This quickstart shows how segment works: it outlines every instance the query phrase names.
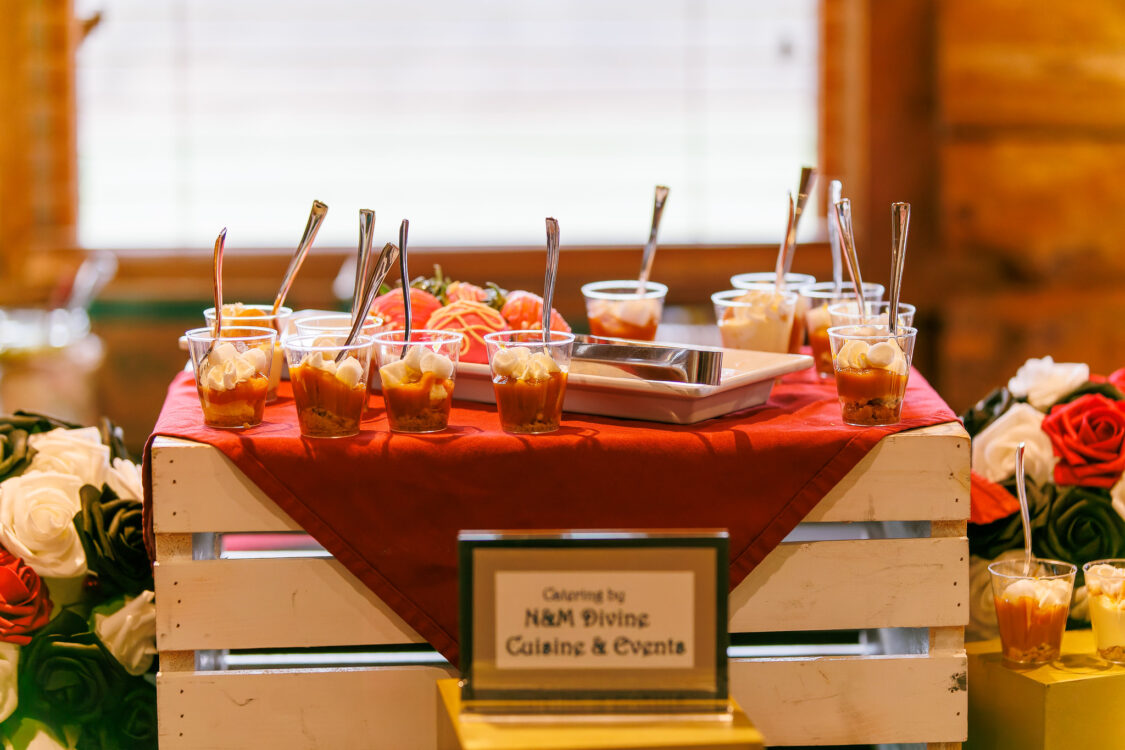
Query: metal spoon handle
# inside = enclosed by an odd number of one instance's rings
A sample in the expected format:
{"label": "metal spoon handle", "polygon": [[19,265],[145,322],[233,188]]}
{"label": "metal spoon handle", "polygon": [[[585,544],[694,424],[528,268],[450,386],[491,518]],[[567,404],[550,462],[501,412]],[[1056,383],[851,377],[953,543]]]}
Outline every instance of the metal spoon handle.
{"label": "metal spoon handle", "polygon": [[357,253],[356,271],[351,312],[352,321],[354,322],[358,308],[362,301],[365,292],[364,283],[370,272],[372,264],[371,251],[376,215],[374,211],[369,209],[359,209],[359,239]]}
{"label": "metal spoon handle", "polygon": [[788,192],[788,215],[786,232],[780,245],[775,268],[776,272],[776,276],[775,287],[778,292],[782,292],[786,289],[785,274],[785,270],[788,265],[787,256],[790,248],[789,241],[789,237],[793,230],[795,215],[795,201],[792,192]]}
{"label": "metal spoon handle", "polygon": [[1021,517],[1023,527],[1024,543],[1024,576],[1030,576],[1032,549],[1030,514],[1026,488],[1026,479],[1024,467],[1025,442],[1020,442],[1017,447],[1015,459],[1015,469],[1018,499],[1020,503]]}
{"label": "metal spoon handle", "polygon": [[892,204],[892,253],[888,313],[888,322],[890,337],[896,337],[898,328],[898,311],[900,299],[902,278],[906,251],[910,217],[910,203],[897,202]]}
{"label": "metal spoon handle", "polygon": [[548,344],[551,340],[550,323],[555,283],[559,261],[560,236],[558,223],[556,219],[548,217],[546,221],[547,247],[547,261],[544,285],[542,326],[544,343]]}
{"label": "metal spoon handle", "polygon": [[[836,221],[833,219],[828,221],[828,231],[832,256],[834,292],[837,297],[841,295],[843,279],[843,264],[840,232]],[[842,183],[838,180],[834,180],[829,183],[828,194],[829,205],[834,207],[837,202],[842,199]]]}
{"label": "metal spoon handle", "polygon": [[377,262],[373,267],[369,278],[365,280],[365,289],[364,296],[343,348],[336,356],[337,363],[346,357],[347,351],[346,347],[351,346],[359,335],[366,320],[372,304],[378,290],[397,258],[399,250],[393,243],[387,243],[382,250]]}
{"label": "metal spoon handle", "polygon": [[658,232],[665,203],[669,193],[669,187],[658,185],[655,189],[655,193],[651,228],[649,237],[643,252],[641,268],[638,278],[637,295],[643,295],[646,290],[646,283],[649,279],[657,245]]}
{"label": "metal spoon handle", "polygon": [[222,307],[223,303],[222,288],[222,268],[227,228],[223,227],[215,242],[213,260],[213,291],[214,313],[214,325],[213,336],[217,338],[220,334],[222,326]]}
{"label": "metal spoon handle", "polygon": [[860,325],[866,325],[866,318],[865,300],[863,292],[863,285],[858,256],[855,247],[850,200],[845,198],[835,203],[835,217],[841,238],[848,269],[853,283],[858,306]]}
{"label": "metal spoon handle", "polygon": [[803,166],[801,172],[793,221],[786,238],[789,247],[787,253],[784,271],[787,275],[790,271],[795,253],[797,230],[816,175],[815,167]]}
{"label": "metal spoon handle", "polygon": [[300,268],[304,261],[315,239],[328,210],[327,205],[315,199],[312,205],[307,223],[301,238],[295,251],[273,304],[272,313],[276,315],[283,304]]}
{"label": "metal spoon handle", "polygon": [[404,344],[399,357],[404,358],[407,352],[407,343],[411,339],[412,323],[412,318],[410,286],[410,280],[408,268],[408,238],[409,222],[405,218],[400,224],[399,237],[399,255],[400,273],[402,278],[405,321],[405,327],[403,340]]}

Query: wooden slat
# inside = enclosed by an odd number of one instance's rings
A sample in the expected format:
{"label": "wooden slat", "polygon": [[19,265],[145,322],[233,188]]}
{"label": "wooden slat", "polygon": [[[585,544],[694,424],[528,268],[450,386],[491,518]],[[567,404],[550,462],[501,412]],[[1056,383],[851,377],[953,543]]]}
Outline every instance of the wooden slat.
{"label": "wooden slat", "polygon": [[[962,428],[954,423],[900,433],[883,439],[826,497],[808,517],[808,521],[842,521],[966,519],[969,513],[969,441]],[[153,492],[159,499],[154,508],[154,527],[157,533],[287,531],[301,529],[219,451],[211,446],[159,437],[153,447]]]}
{"label": "wooden slat", "polygon": [[[193,561],[160,563],[155,570],[158,607],[157,636],[161,650],[334,646],[422,642],[422,638],[335,560],[319,558]],[[901,627],[959,626],[967,622],[967,541],[963,538],[836,541],[782,544],[731,593],[730,629],[734,632]],[[254,607],[245,607],[252,591]]]}
{"label": "wooden slat", "polygon": [[241,750],[245,748],[269,748],[277,750],[320,748],[363,748],[367,750],[428,750],[436,746],[436,719],[435,681],[455,675],[439,667],[414,666],[359,669],[244,672],[159,673],[157,680],[160,750]]}

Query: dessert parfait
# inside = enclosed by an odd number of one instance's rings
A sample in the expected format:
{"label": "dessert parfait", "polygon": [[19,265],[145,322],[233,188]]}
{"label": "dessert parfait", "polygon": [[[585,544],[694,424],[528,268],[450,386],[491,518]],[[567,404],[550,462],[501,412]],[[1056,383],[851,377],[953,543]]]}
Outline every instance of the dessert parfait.
{"label": "dessert parfait", "polygon": [[[238,302],[222,305],[223,335],[228,336],[229,325],[271,328],[278,332],[278,337],[272,353],[267,401],[272,403],[277,397],[277,387],[282,374],[284,360],[280,341],[286,334],[289,321],[293,311],[287,307],[281,307],[276,315],[272,312],[272,305],[249,305]],[[204,316],[208,326],[214,326],[214,307],[204,310]]]}
{"label": "dessert parfait", "polygon": [[570,359],[574,336],[569,333],[551,330],[549,342],[544,343],[542,333],[510,331],[486,335],[493,386],[502,429],[509,433],[532,434],[553,432],[559,428],[565,395]]}
{"label": "dessert parfait", "polygon": [[851,425],[864,426],[896,424],[900,418],[902,403],[905,395],[916,334],[915,328],[900,328],[893,338],[886,327],[872,326],[851,326],[828,329],[838,394],[844,422]]}
{"label": "dessert parfait", "polygon": [[763,285],[755,288],[731,290],[716,293],[712,295],[717,320],[723,346],[727,348],[777,352],[788,352],[798,295],[794,292],[778,292],[772,285]]}
{"label": "dessert parfait", "polygon": [[[809,343],[818,375],[824,379],[834,374],[831,351],[827,333],[832,324],[828,308],[832,304],[853,299],[852,305],[854,309],[855,285],[850,282],[842,283],[839,292],[832,281],[802,286],[799,291],[802,302],[800,306],[805,307],[805,322],[807,329]],[[881,301],[885,288],[879,284],[865,282],[863,286],[865,302]],[[857,319],[854,324],[860,324]]]}
{"label": "dessert parfait", "polygon": [[1092,561],[1084,566],[1085,578],[1088,595],[1089,611],[1098,654],[1107,661],[1125,664],[1125,559]]}
{"label": "dessert parfait", "polygon": [[360,335],[351,345],[345,345],[347,337],[342,334],[303,334],[288,338],[284,345],[288,363],[301,434],[307,437],[345,437],[357,434],[367,395],[366,382],[370,364],[371,339]]}
{"label": "dessert parfait", "polygon": [[[731,286],[736,289],[750,289],[764,285],[774,285],[777,276],[776,271],[767,271],[738,274],[730,278]],[[798,353],[803,342],[805,329],[805,314],[807,310],[807,301],[799,296],[794,315],[794,321],[790,336],[789,346],[787,350],[791,353]],[[816,283],[816,278],[808,274],[788,272],[784,276],[786,287],[799,292],[801,287]]]}
{"label": "dessert parfait", "polygon": [[1071,600],[1076,566],[1058,561],[1033,559],[1030,571],[1025,574],[1024,560],[1016,559],[995,562],[989,565],[1003,656],[1006,660],[1021,664],[1037,664],[1046,663],[1058,658]]}
{"label": "dessert parfait", "polygon": [[375,347],[388,423],[393,431],[400,432],[423,433],[444,430],[448,424],[454,386],[455,368],[464,337],[461,333],[433,330],[412,331],[409,341],[404,341],[404,331],[384,332],[375,337]]}
{"label": "dessert parfait", "polygon": [[[333,334],[346,336],[350,331],[352,324],[351,315],[346,313],[338,313],[303,317],[292,320],[298,334]],[[361,328],[361,335],[373,338],[376,334],[390,329],[394,324],[388,319],[377,313],[370,313],[367,320]],[[369,392],[373,392],[377,379],[372,377],[370,373],[366,379]],[[369,362],[375,363],[375,354],[373,350]]]}
{"label": "dessert parfait", "polygon": [[591,335],[645,341],[654,341],[661,318],[664,300],[667,293],[667,286],[654,282],[646,282],[644,292],[638,293],[637,281],[620,280],[589,283],[581,287],[585,299],[589,326]]}
{"label": "dessert parfait", "polygon": [[267,327],[223,327],[220,337],[216,337],[211,328],[192,329],[187,334],[205,424],[212,427],[235,429],[249,428],[262,422],[272,364],[272,353],[276,340],[276,331]]}

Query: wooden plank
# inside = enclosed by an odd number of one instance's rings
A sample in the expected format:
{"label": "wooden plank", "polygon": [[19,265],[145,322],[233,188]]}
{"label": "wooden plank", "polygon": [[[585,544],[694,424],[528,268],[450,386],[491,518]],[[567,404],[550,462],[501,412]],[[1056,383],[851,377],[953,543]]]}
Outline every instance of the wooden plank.
{"label": "wooden plank", "polygon": [[731,693],[772,746],[799,745],[837,745],[926,742],[961,742],[967,734],[966,656],[935,657],[915,656],[758,660],[732,660],[730,664]]}
{"label": "wooden plank", "polygon": [[274,750],[307,750],[311,748],[362,748],[373,750],[427,749],[436,747],[435,681],[455,675],[439,667],[412,666],[357,669],[321,670],[175,673],[159,673],[157,679],[160,750],[241,750],[245,748],[270,748]]}
{"label": "wooden plank", "polygon": [[[420,636],[335,560],[322,558],[174,561],[156,567],[157,635],[160,650],[311,647],[424,642]],[[731,593],[730,629],[734,632],[754,632],[891,627],[961,626],[968,620],[967,541],[963,538],[825,541],[781,544]],[[244,606],[253,591],[255,607]]]}
{"label": "wooden plank", "polygon": [[[958,424],[948,424],[900,433],[883,439],[810,514],[807,521],[843,521],[961,519],[968,518],[969,445],[967,436]],[[160,499],[154,505],[154,527],[157,533],[288,531],[300,531],[300,527],[284,513],[226,457],[212,446],[167,438],[158,438],[153,446],[153,494]]]}

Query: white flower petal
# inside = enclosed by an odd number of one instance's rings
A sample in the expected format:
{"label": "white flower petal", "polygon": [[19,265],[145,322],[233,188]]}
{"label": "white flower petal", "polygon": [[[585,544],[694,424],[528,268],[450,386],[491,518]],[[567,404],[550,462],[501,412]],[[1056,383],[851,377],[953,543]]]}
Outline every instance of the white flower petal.
{"label": "white flower petal", "polygon": [[1045,410],[1061,398],[1089,380],[1090,373],[1089,366],[1083,363],[1055,363],[1052,357],[1048,356],[1041,359],[1030,358],[1009,381],[1008,388],[1012,395],[1018,398],[1027,398],[1031,405],[1041,410]]}
{"label": "white flower petal", "polygon": [[112,465],[106,475],[106,483],[111,490],[122,499],[143,500],[143,489],[140,468],[132,462],[121,458],[115,458]]}
{"label": "white flower petal", "polygon": [[18,703],[18,691],[17,687],[19,651],[20,647],[15,644],[0,641],[0,721],[6,720],[16,710]]}
{"label": "white flower petal", "polygon": [[156,653],[156,612],[153,592],[145,591],[135,598],[126,597],[125,604],[111,615],[95,614],[95,633],[111,653],[131,675],[142,675],[149,669]]}
{"label": "white flower petal", "polygon": [[61,428],[29,437],[29,445],[36,450],[28,471],[48,471],[71,474],[79,478],[83,484],[90,484],[100,489],[104,483],[109,466],[109,448],[100,442],[100,434],[96,427],[71,430]]}
{"label": "white flower petal", "polygon": [[81,508],[79,493],[83,480],[65,473],[40,471],[9,478],[0,485],[0,543],[10,552],[22,558],[26,564],[42,577],[67,578],[84,575],[87,571],[85,554],[72,521]]}
{"label": "white flower petal", "polygon": [[1039,484],[1052,480],[1054,467],[1057,462],[1049,437],[1041,428],[1045,414],[1026,404],[1020,403],[1012,406],[1008,411],[979,433],[972,441],[972,467],[977,473],[994,482],[1003,482],[1015,475],[1015,454],[1019,442],[1025,442],[1025,470]]}

